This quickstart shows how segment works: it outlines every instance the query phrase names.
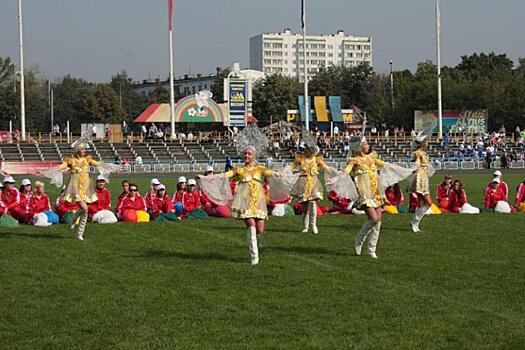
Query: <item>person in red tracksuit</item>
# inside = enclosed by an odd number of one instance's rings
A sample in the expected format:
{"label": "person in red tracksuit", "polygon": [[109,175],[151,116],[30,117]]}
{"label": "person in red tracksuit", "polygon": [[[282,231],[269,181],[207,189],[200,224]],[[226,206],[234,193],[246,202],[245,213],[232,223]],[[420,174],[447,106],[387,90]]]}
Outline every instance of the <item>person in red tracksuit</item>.
{"label": "person in red tracksuit", "polygon": [[32,218],[37,214],[47,211],[51,211],[51,207],[49,197],[45,192],[44,183],[37,181],[35,187],[35,191],[29,200],[27,204],[27,212],[29,220],[28,222],[31,222]]}
{"label": "person in red tracksuit", "polygon": [[130,183],[129,188],[129,194],[122,201],[118,210],[119,217],[126,222],[126,215],[124,215],[127,210],[142,211],[146,212],[146,204],[144,199],[138,192],[138,186],[134,184]]}
{"label": "person in red tracksuit", "polygon": [[129,193],[129,181],[127,180],[123,180],[121,184],[122,186],[123,191],[119,196],[117,200],[117,205],[116,203],[115,211],[117,214],[118,216],[118,209],[120,206],[123,200]]}
{"label": "person in red tracksuit", "polygon": [[402,205],[404,202],[404,197],[402,192],[398,183],[397,183],[392,186],[387,187],[385,191],[385,196],[387,199],[389,203],[389,205],[395,206]]}
{"label": "person in red tracksuit", "polygon": [[448,211],[456,213],[460,213],[461,207],[467,203],[467,196],[462,184],[461,180],[454,180],[451,191],[450,190],[449,206]]}
{"label": "person in red tracksuit", "polygon": [[[218,217],[223,218],[231,218],[231,212],[230,208],[226,205],[219,205],[210,200],[203,190],[201,189],[199,192],[201,204],[204,211],[210,216]],[[204,175],[205,176],[213,175],[213,166],[208,166]]]}
{"label": "person in red tracksuit", "polygon": [[32,195],[33,195],[31,181],[28,179],[24,179],[21,181],[21,185],[19,189],[20,197],[20,202],[19,207],[21,212],[23,216],[20,220],[25,222],[29,222],[30,217],[27,212],[27,205]]}
{"label": "person in red tracksuit", "polygon": [[102,175],[98,175],[96,182],[95,192],[97,195],[97,201],[89,203],[89,207],[88,214],[90,221],[96,213],[103,210],[111,210],[111,196],[110,192],[106,189],[106,179]]}
{"label": "person in red tracksuit", "polygon": [[67,212],[76,212],[79,208],[77,203],[75,202],[71,202],[65,201],[63,196],[64,190],[62,190],[58,198],[56,199],[55,204],[55,211],[59,217],[61,220]]}
{"label": "person in red tracksuit", "polygon": [[172,203],[170,196],[166,194],[166,189],[164,185],[160,184],[157,187],[157,193],[153,201],[153,218],[157,218],[160,213],[166,214],[173,213],[174,211]]}
{"label": "person in red tracksuit", "polygon": [[197,209],[201,209],[201,203],[199,194],[196,190],[196,182],[193,178],[188,181],[188,190],[183,194],[182,198],[182,202],[184,209],[184,214],[188,214]]}
{"label": "person in red tracksuit", "polygon": [[18,190],[14,187],[15,181],[11,176],[6,176],[3,181],[4,186],[3,190],[1,194],[1,199],[5,205],[7,214],[11,216],[17,220],[23,220],[24,218],[25,211],[20,208],[20,194]]}
{"label": "person in red tracksuit", "polygon": [[3,215],[6,210],[6,209],[5,205],[1,199],[0,200],[0,216]]}
{"label": "person in red tracksuit", "polygon": [[411,192],[409,195],[409,212],[415,212],[415,211],[419,206],[419,198],[415,192]]}
{"label": "person in red tracksuit", "polygon": [[144,199],[146,203],[147,211],[149,214],[153,216],[155,198],[156,198],[157,191],[157,187],[161,184],[159,180],[157,178],[153,178],[150,182],[150,188],[148,192],[144,195]]}
{"label": "person in red tracksuit", "polygon": [[[501,181],[499,178],[494,178],[493,182],[489,184],[489,189],[485,193],[485,208],[490,209],[494,209],[499,201],[509,202],[508,200],[505,187],[501,186],[500,187]],[[514,212],[516,210],[511,206],[511,212]]]}
{"label": "person in red tracksuit", "polygon": [[186,191],[186,184],[187,180],[184,176],[180,176],[178,180],[177,189],[172,198],[173,208],[174,208],[177,215],[182,215],[185,211],[183,207],[183,196]]}
{"label": "person in red tracksuit", "polygon": [[351,210],[347,207],[351,202],[349,199],[338,196],[337,192],[332,190],[328,194],[328,200],[333,203],[332,204],[333,208],[329,211],[333,213],[347,214],[351,214]]}
{"label": "person in red tracksuit", "polygon": [[452,189],[452,176],[448,175],[446,175],[443,182],[438,185],[436,193],[437,203],[438,201],[438,207],[444,212],[448,211],[450,206],[449,204],[450,198],[450,193]]}
{"label": "person in red tracksuit", "polygon": [[519,207],[522,203],[525,203],[525,181],[518,186],[517,191],[515,203],[515,205]]}
{"label": "person in red tracksuit", "polygon": [[[494,179],[497,178],[500,180],[499,187],[501,192],[504,193],[504,194],[507,199],[506,201],[508,200],[508,196],[509,192],[508,184],[502,179],[502,173],[500,170],[496,170],[493,174],[494,175]],[[487,195],[487,193],[491,191],[491,188],[492,182],[488,184],[485,191],[485,198]]]}

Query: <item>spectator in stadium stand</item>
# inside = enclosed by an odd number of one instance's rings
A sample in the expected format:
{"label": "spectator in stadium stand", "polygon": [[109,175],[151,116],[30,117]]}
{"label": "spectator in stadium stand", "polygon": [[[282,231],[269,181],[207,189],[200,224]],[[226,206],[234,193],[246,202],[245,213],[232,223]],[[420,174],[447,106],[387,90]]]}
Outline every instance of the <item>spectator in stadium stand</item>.
{"label": "spectator in stadium stand", "polygon": [[[495,209],[499,202],[504,202],[508,204],[508,199],[507,192],[501,184],[502,183],[501,178],[495,177],[489,185],[489,187],[485,193],[485,198],[484,203],[486,209]],[[514,212],[515,208],[510,206],[510,212]]]}
{"label": "spectator in stadium stand", "polygon": [[75,213],[79,208],[76,202],[69,202],[64,200],[64,196],[65,188],[63,188],[60,193],[55,202],[55,211],[59,217],[61,222],[69,225],[73,224],[73,218]]}
{"label": "spectator in stadium stand", "polygon": [[516,208],[525,213],[525,181],[524,181],[518,186],[517,191],[515,203]]}
{"label": "spectator in stadium stand", "polygon": [[233,169],[233,162],[231,157],[228,153],[226,156],[225,171],[226,172],[231,171],[229,170]]}
{"label": "spectator in stadium stand", "polygon": [[177,188],[172,198],[173,203],[173,207],[177,215],[181,215],[184,214],[183,195],[186,191],[187,180],[185,176],[180,176],[178,179]]}
{"label": "spectator in stadium stand", "polygon": [[17,220],[23,220],[24,218],[25,210],[20,209],[20,194],[18,190],[14,187],[15,181],[12,176],[6,176],[3,180],[4,187],[1,194],[1,199],[5,206],[7,214],[11,216]]}
{"label": "spectator in stadium stand", "polygon": [[47,219],[48,224],[58,223],[59,219],[58,215],[54,213],[51,209],[49,197],[45,192],[45,186],[43,182],[37,181],[35,183],[35,190],[33,194],[30,198],[27,204],[27,218],[26,216],[27,223],[36,224],[38,219],[37,214],[45,213]]}
{"label": "spectator in stadium stand", "polygon": [[336,124],[333,129],[334,137],[335,135],[336,139],[339,134],[339,128]]}
{"label": "spectator in stadium stand", "polygon": [[154,199],[154,205],[152,215],[152,219],[155,219],[159,222],[170,221],[174,221],[181,220],[175,214],[170,196],[166,194],[166,187],[162,184],[158,184],[160,185],[156,186],[157,191],[156,195]]}
{"label": "spectator in stadium stand", "polygon": [[129,180],[124,180],[121,182],[121,186],[123,191],[122,192],[119,196],[117,200],[117,204],[115,208],[115,212],[117,213],[117,218],[118,216],[118,208],[119,208],[121,203],[125,197],[129,194]]}
{"label": "spectator in stadium stand", "polygon": [[144,135],[142,136],[147,136],[147,128],[145,124],[142,124],[141,127],[141,133]]}
{"label": "spectator in stadium stand", "polygon": [[508,152],[504,152],[504,154],[502,155],[500,160],[502,169],[509,169],[510,158],[509,157],[507,153]]}
{"label": "spectator in stadium stand", "polygon": [[145,201],[148,214],[153,215],[154,207],[154,203],[157,192],[157,186],[161,184],[157,177],[150,180],[150,186],[149,190],[144,196]]}
{"label": "spectator in stadium stand", "polygon": [[444,181],[438,185],[436,192],[436,196],[438,203],[438,207],[443,211],[448,211],[450,198],[450,193],[452,189],[452,176],[448,174],[444,176]]}
{"label": "spectator in stadium stand", "polygon": [[28,217],[27,216],[27,205],[32,195],[33,195],[31,182],[30,180],[26,178],[21,181],[21,185],[19,189],[20,195],[20,202],[19,206],[21,214],[22,214],[21,221],[23,221],[27,222]]}
{"label": "spectator in stadium stand", "polygon": [[[495,170],[492,177],[497,178],[500,180],[499,186],[505,195],[506,201],[508,200],[509,192],[509,188],[507,183],[503,181],[502,176],[502,172],[499,170]],[[490,191],[491,187],[491,186],[493,182],[492,182],[488,184],[486,190],[485,189],[485,194]]]}
{"label": "spectator in stadium stand", "polygon": [[138,165],[142,165],[143,164],[143,160],[141,156],[139,155],[137,155],[135,159],[135,163]]}
{"label": "spectator in stadium stand", "polygon": [[120,155],[117,154],[114,159],[114,163],[117,164],[121,164],[121,160]]}
{"label": "spectator in stadium stand", "polygon": [[[231,211],[227,205],[220,205],[210,200],[203,190],[201,188],[199,192],[202,206],[204,211],[210,216],[224,218],[231,218]],[[213,175],[213,168],[210,164],[207,168],[203,176],[208,176]]]}
{"label": "spectator in stadium stand", "polygon": [[463,187],[463,184],[461,180],[456,179],[453,183],[450,193],[450,197],[448,211],[455,213],[460,213],[462,206],[468,202],[466,193]]}
{"label": "spectator in stadium stand", "polygon": [[133,183],[129,183],[129,192],[127,196],[123,199],[118,210],[118,214],[122,221],[131,223],[142,222],[149,222],[149,215],[146,211],[146,204],[144,198],[139,194],[137,185]]}
{"label": "spectator in stadium stand", "polygon": [[191,142],[193,141],[194,137],[193,133],[190,131],[187,136],[188,141]]}
{"label": "spectator in stadium stand", "polygon": [[444,148],[448,148],[449,146],[449,130],[447,129],[444,134],[444,139],[443,144]]}
{"label": "spectator in stadium stand", "polygon": [[111,211],[111,196],[110,192],[106,189],[106,179],[101,175],[99,175],[96,180],[96,184],[95,191],[97,195],[97,201],[93,202],[89,204],[89,219],[94,222],[105,223],[112,223],[117,221],[117,219]]}

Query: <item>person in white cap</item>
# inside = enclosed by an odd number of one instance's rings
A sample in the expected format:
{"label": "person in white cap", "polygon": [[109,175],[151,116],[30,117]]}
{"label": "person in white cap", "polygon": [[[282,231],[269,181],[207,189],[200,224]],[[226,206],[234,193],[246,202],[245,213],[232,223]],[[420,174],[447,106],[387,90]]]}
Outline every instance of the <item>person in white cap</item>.
{"label": "person in white cap", "polygon": [[183,176],[179,176],[178,181],[177,188],[172,198],[173,202],[173,208],[174,208],[177,215],[181,215],[184,214],[184,209],[182,201],[183,199],[183,195],[186,191],[187,183],[187,179]]}
{"label": "person in white cap", "polygon": [[181,220],[175,214],[170,196],[166,192],[166,186],[160,183],[157,187],[157,193],[154,202],[154,207],[152,219],[156,219],[159,222],[170,221],[174,221]]}
{"label": "person in white cap", "polygon": [[21,185],[19,189],[20,195],[20,203],[19,205],[20,211],[24,213],[24,217],[23,221],[28,221],[29,217],[27,214],[28,213],[27,206],[28,203],[33,194],[31,181],[26,178],[21,181]]}
{"label": "person in white cap", "polygon": [[509,212],[514,212],[516,208],[509,206],[508,201],[508,197],[506,193],[505,194],[505,189],[501,185],[502,181],[499,177],[495,177],[489,185],[489,190],[485,194],[484,203],[486,209],[495,209],[499,204],[499,206],[503,205],[508,208]]}
{"label": "person in white cap", "polygon": [[96,179],[96,185],[95,190],[97,197],[97,201],[93,202],[89,204],[89,211],[88,215],[92,222],[97,223],[113,223],[117,222],[117,218],[111,210],[111,195],[106,186],[106,180],[104,176],[100,175]]}
{"label": "person in white cap", "polygon": [[413,232],[421,232],[419,225],[425,214],[432,204],[432,200],[430,195],[429,182],[429,178],[431,175],[431,166],[428,155],[425,151],[427,147],[429,139],[433,132],[435,125],[435,121],[427,122],[412,143],[413,153],[413,160],[416,165],[419,166],[415,172],[409,185],[409,192],[418,194],[419,206],[415,211],[414,218],[410,221],[410,226]]}
{"label": "person in white cap", "polygon": [[152,178],[150,182],[150,188],[148,192],[144,195],[144,199],[146,202],[147,212],[151,215],[149,216],[153,216],[154,207],[155,199],[157,191],[157,187],[161,184],[158,178]]}
{"label": "person in white cap", "polygon": [[196,179],[189,179],[187,185],[187,189],[182,198],[182,202],[184,210],[184,215],[182,215],[183,218],[187,217],[187,215],[193,212],[197,214],[196,210],[200,212],[198,217],[204,216],[208,216],[202,210],[199,192],[196,189]]}
{"label": "person in white cap", "polygon": [[96,167],[103,176],[107,179],[111,173],[121,170],[121,166],[113,164],[95,161],[87,152],[90,146],[88,139],[80,138],[74,142],[71,146],[74,150],[73,156],[67,159],[58,166],[50,168],[44,171],[43,175],[51,179],[51,183],[55,184],[58,188],[63,186],[63,171],[69,169],[71,176],[68,184],[64,193],[64,200],[70,202],[76,202],[79,207],[74,216],[71,228],[74,229],[78,218],[80,218],[80,222],[77,228],[76,234],[78,239],[82,241],[84,240],[83,236],[88,219],[88,204],[97,201],[97,197],[90,175],[90,167]]}
{"label": "person in white cap", "polygon": [[5,211],[16,220],[24,220],[24,212],[20,208],[20,195],[19,191],[15,187],[15,179],[11,176],[4,176],[3,183],[4,187],[1,194],[1,199],[6,208]]}
{"label": "person in white cap", "polygon": [[[502,172],[499,170],[495,170],[492,177],[497,178],[501,181],[500,182],[499,186],[506,196],[508,198],[509,191],[508,184],[502,180]],[[487,195],[487,194],[491,189],[490,185],[492,184],[492,182],[488,184],[485,191],[485,195]]]}

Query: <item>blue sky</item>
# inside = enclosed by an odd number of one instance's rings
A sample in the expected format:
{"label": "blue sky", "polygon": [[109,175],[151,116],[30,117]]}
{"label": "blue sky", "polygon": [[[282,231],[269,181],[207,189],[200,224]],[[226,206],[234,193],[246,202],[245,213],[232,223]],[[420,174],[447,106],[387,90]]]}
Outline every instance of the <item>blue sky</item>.
{"label": "blue sky", "polygon": [[[26,65],[38,64],[42,75],[53,78],[67,74],[95,81],[107,81],[113,74],[125,68],[136,80],[167,76],[168,69],[167,0],[24,0],[24,32]],[[213,73],[216,66],[229,66],[236,61],[246,68],[249,63],[249,38],[260,33],[280,31],[288,27],[297,33],[300,29],[300,0],[174,0],[174,25],[175,69],[176,75],[191,73]],[[342,29],[347,33],[373,36],[374,68],[380,72],[388,71],[388,60],[393,59],[396,69],[406,68],[414,70],[418,62],[435,58],[435,41],[434,0],[308,0],[308,32],[313,34],[330,33]],[[525,57],[525,39],[524,0],[442,0],[442,59],[444,65],[456,65],[463,54],[493,51],[507,54],[516,61],[520,57]],[[18,59],[17,0],[0,0],[0,55]]]}

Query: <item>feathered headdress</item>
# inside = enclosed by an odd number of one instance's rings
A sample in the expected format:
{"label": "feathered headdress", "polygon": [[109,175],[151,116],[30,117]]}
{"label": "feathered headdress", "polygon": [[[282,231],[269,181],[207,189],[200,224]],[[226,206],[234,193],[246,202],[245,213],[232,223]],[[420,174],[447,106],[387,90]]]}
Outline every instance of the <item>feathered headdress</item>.
{"label": "feathered headdress", "polygon": [[366,141],[365,133],[366,129],[367,120],[366,117],[362,117],[363,123],[362,128],[361,135],[353,136],[350,138],[349,147],[350,145],[350,150],[354,153],[358,151],[359,151]]}
{"label": "feathered headdress", "polygon": [[85,137],[82,137],[72,143],[71,146],[75,151],[76,151],[81,148],[89,149],[90,147],[90,141],[89,139]]}
{"label": "feathered headdress", "polygon": [[432,118],[427,118],[423,121],[423,125],[422,129],[417,135],[413,141],[411,146],[413,150],[414,149],[418,146],[426,142],[429,136],[431,136],[436,125],[436,120],[433,116]]}
{"label": "feathered headdress", "polygon": [[305,150],[311,150],[315,155],[319,153],[319,151],[320,151],[315,138],[309,131],[304,128],[302,130],[302,142],[304,145]]}
{"label": "feathered headdress", "polygon": [[253,148],[258,154],[263,153],[268,149],[268,141],[265,135],[261,131],[255,124],[250,124],[239,132],[236,138],[236,149],[238,153],[242,153],[249,147]]}

